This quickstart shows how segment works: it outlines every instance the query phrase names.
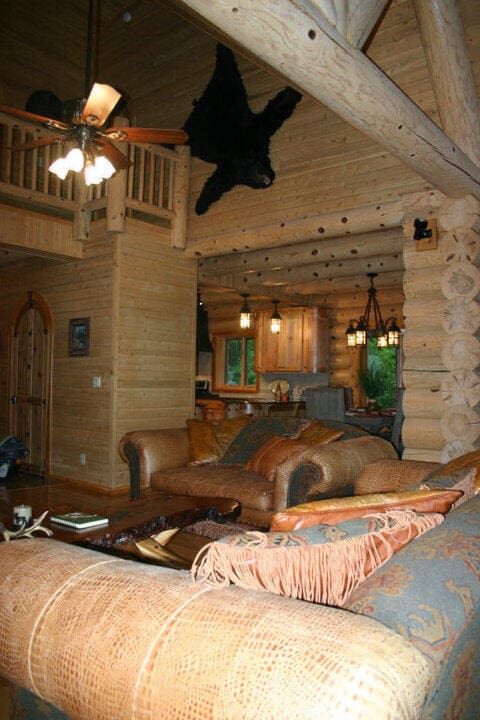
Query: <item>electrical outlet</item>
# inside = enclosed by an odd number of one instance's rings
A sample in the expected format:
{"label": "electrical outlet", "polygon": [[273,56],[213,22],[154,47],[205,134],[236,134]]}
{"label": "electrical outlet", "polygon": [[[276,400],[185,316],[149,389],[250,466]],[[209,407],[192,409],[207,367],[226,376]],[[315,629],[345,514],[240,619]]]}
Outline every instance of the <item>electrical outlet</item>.
{"label": "electrical outlet", "polygon": [[80,465],[85,466],[87,461],[86,455],[85,453],[81,453],[80,456]]}
{"label": "electrical outlet", "polygon": [[100,376],[94,376],[93,378],[92,385],[97,388],[101,387],[102,382]]}

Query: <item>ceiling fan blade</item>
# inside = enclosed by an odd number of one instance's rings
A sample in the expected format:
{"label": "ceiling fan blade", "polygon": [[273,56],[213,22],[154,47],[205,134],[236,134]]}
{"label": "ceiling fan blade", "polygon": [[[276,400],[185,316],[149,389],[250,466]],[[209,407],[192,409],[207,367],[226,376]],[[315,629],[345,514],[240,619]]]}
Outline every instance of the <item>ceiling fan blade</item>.
{"label": "ceiling fan blade", "polygon": [[188,139],[188,135],[184,130],[170,129],[147,128],[129,127],[121,128],[109,128],[104,132],[111,140],[124,141],[143,143],[172,144],[184,144]]}
{"label": "ceiling fan blade", "polygon": [[88,97],[82,113],[82,120],[89,125],[100,126],[104,124],[107,118],[121,97],[120,93],[112,87],[106,84],[94,83],[91,91]]}
{"label": "ceiling fan blade", "polygon": [[0,105],[0,112],[29,121],[41,124],[53,129],[64,130],[69,130],[70,128],[67,124],[57,120],[39,115],[15,108],[3,105]]}
{"label": "ceiling fan blade", "polygon": [[96,142],[100,145],[105,156],[114,166],[116,170],[127,169],[131,164],[130,160],[116,147],[111,144],[110,141],[97,138]]}
{"label": "ceiling fan blade", "polygon": [[10,147],[11,150],[16,151],[27,150],[49,145],[58,144],[64,142],[64,138],[52,137],[42,138],[28,142],[23,143]]}

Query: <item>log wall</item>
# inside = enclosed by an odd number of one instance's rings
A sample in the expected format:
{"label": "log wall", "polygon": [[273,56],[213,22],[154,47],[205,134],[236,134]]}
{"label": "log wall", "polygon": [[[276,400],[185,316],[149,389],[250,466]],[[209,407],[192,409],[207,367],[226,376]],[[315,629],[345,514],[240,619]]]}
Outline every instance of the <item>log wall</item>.
{"label": "log wall", "polygon": [[[405,418],[403,428],[404,458],[443,461],[480,447],[480,389],[477,372],[480,361],[480,347],[476,333],[480,324],[480,310],[477,300],[480,288],[478,217],[480,205],[474,198],[434,201],[429,193],[406,199],[404,262],[405,324],[403,377],[405,386],[404,403]],[[437,249],[418,251],[413,238],[413,221],[416,217],[436,217],[438,229]]]}

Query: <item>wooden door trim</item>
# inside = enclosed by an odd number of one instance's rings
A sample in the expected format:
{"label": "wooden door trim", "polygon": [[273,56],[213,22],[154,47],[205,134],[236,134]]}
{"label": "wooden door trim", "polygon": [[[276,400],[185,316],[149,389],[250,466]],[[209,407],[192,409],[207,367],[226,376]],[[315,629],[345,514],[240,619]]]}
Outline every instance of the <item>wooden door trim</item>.
{"label": "wooden door trim", "polygon": [[48,357],[48,371],[46,379],[46,392],[47,402],[46,421],[45,476],[48,478],[50,474],[51,462],[51,437],[52,393],[53,359],[53,331],[54,327],[53,316],[49,303],[41,294],[29,289],[26,299],[24,295],[19,302],[13,312],[11,324],[9,353],[10,363],[9,381],[8,385],[9,421],[9,426],[11,422],[11,416],[10,399],[12,394],[13,378],[13,357],[14,337],[18,333],[19,323],[24,313],[30,309],[35,308],[44,320],[49,338],[47,349]]}

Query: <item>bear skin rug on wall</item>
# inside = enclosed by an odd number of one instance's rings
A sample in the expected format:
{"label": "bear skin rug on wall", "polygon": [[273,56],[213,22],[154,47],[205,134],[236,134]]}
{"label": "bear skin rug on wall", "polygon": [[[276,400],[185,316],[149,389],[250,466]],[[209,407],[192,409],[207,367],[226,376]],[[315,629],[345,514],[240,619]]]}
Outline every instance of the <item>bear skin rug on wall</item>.
{"label": "bear skin rug on wall", "polygon": [[268,188],[276,177],[269,158],[270,138],[293,112],[302,95],[290,87],[286,87],[270,100],[261,112],[255,113],[250,109],[245,88],[232,51],[220,42],[217,46],[215,70],[202,96],[194,102],[194,108],[183,128],[188,134],[191,154],[207,162],[216,164],[217,168],[206,182],[196,203],[195,210],[198,215],[204,214],[209,207],[237,184],[245,185],[255,189]]}

